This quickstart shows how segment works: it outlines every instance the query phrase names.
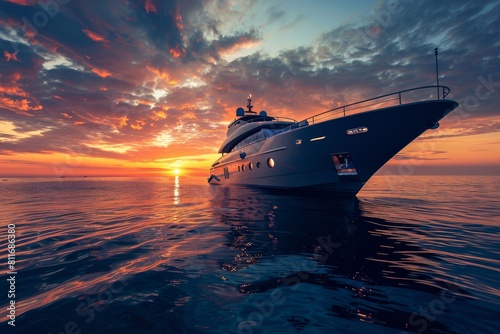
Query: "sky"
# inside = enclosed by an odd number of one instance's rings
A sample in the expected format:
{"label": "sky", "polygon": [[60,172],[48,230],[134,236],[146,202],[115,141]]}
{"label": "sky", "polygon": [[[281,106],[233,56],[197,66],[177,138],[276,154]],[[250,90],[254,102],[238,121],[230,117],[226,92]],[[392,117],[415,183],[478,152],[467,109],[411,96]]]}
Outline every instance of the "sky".
{"label": "sky", "polygon": [[275,116],[286,116],[299,120],[334,107],[398,90],[436,84],[434,48],[439,47],[440,84],[451,87],[451,98],[459,102],[460,107],[440,122],[440,128],[426,133],[399,153],[389,164],[392,171],[402,174],[421,173],[451,174],[455,173],[498,174],[500,165],[500,36],[500,1],[432,0],[310,0],[252,0],[246,1],[224,0],[110,0],[0,0],[0,177],[23,176],[147,176],[172,175],[175,170],[183,175],[207,175],[237,107],[246,106],[246,97],[252,93],[254,108]]}

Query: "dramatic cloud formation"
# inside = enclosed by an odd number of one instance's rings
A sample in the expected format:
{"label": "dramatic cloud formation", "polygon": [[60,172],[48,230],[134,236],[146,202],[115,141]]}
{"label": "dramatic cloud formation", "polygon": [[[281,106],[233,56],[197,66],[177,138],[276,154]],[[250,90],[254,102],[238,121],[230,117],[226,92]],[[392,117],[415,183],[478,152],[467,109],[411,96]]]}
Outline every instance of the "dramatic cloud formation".
{"label": "dramatic cloud formation", "polygon": [[[44,1],[11,0],[0,3],[0,165],[3,169],[30,168],[33,164],[47,167],[48,173],[58,165],[60,175],[79,167],[118,174],[120,170],[155,172],[171,168],[208,168],[225,133],[227,123],[234,118],[234,110],[245,103],[246,95],[253,93],[255,107],[268,109],[269,113],[300,119],[339,105],[405,88],[435,84],[434,48],[439,46],[441,83],[452,87],[452,97],[461,103],[460,109],[443,122],[442,130],[426,135],[421,141],[468,136],[484,136],[484,142],[493,143],[489,152],[492,156],[498,146],[500,73],[499,1],[364,1],[363,6],[371,11],[358,12],[346,1],[345,8],[352,8],[350,18],[331,22],[309,16],[299,9],[307,3],[291,1],[289,7],[270,1],[195,0],[93,1],[48,0]],[[429,149],[428,160],[453,162],[452,146]],[[320,2],[318,11],[333,15],[341,10],[336,3]],[[499,164],[498,158],[491,157],[485,164]],[[399,160],[414,155],[408,152],[400,155]],[[312,38],[303,34],[308,31],[317,31]],[[284,42],[292,35],[292,42]]]}

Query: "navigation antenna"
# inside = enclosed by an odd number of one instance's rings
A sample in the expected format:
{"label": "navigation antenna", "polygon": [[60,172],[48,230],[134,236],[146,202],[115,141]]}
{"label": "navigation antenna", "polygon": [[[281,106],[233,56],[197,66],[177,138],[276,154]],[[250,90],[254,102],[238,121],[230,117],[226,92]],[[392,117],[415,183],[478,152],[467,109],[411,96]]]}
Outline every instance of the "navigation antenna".
{"label": "navigation antenna", "polygon": [[251,104],[251,94],[247,97],[248,105],[247,103],[248,112],[251,113],[252,113],[252,110],[250,110],[254,107]]}
{"label": "navigation antenna", "polygon": [[439,88],[439,82],[438,65],[438,48],[435,48],[434,51],[436,62],[436,71],[437,89],[437,97],[438,101],[440,99]]}

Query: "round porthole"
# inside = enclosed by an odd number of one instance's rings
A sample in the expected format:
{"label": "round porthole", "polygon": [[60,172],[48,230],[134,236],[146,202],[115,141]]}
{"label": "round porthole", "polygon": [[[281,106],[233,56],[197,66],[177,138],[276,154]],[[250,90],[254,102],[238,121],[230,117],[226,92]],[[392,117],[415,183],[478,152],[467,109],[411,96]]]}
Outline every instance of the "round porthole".
{"label": "round porthole", "polygon": [[245,171],[245,165],[242,165],[241,167],[242,171]]}
{"label": "round porthole", "polygon": [[274,160],[272,158],[268,158],[267,163],[270,168],[274,168],[275,164]]}
{"label": "round porthole", "polygon": [[256,167],[259,168],[261,167],[261,163],[259,162],[257,162]]}
{"label": "round porthole", "polygon": [[238,172],[240,172],[241,171],[241,167],[239,165],[238,167]]}
{"label": "round porthole", "polygon": [[249,169],[252,170],[253,170],[253,163],[249,163]]}

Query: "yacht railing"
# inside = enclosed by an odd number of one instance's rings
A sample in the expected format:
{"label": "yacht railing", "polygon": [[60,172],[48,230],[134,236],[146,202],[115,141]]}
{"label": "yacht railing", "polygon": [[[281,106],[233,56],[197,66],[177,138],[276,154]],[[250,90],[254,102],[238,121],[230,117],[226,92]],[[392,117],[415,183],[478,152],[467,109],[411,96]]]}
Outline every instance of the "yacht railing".
{"label": "yacht railing", "polygon": [[[356,102],[337,107],[315,115],[293,124],[272,134],[274,135],[291,130],[296,128],[318,123],[328,120],[349,115],[355,114],[361,112],[352,112],[355,110],[363,109],[362,112],[384,107],[399,105],[403,105],[403,98],[408,96],[412,92],[433,89],[438,92],[442,91],[441,97],[438,96],[438,100],[444,100],[451,91],[449,87],[445,86],[422,86],[414,88],[399,91]],[[417,102],[422,100],[413,99],[413,101],[405,101],[405,103]],[[432,95],[424,100],[431,100]]]}

